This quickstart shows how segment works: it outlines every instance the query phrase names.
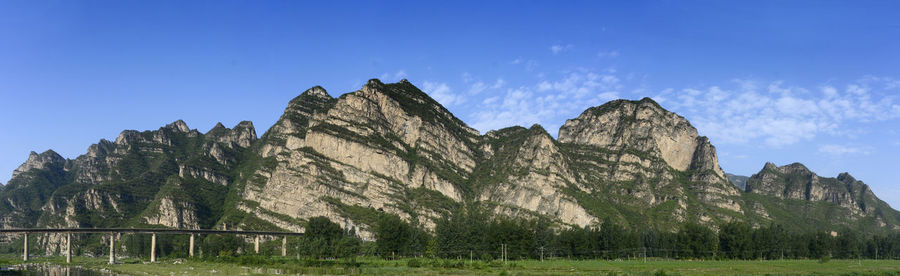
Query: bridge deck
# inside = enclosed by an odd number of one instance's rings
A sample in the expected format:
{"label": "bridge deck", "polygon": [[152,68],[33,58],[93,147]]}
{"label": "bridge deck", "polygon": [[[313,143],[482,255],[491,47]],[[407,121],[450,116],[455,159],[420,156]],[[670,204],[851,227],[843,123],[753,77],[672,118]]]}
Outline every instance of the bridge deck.
{"label": "bridge deck", "polygon": [[196,229],[176,229],[154,228],[14,228],[12,229],[0,229],[0,234],[33,233],[129,233],[158,234],[224,234],[247,235],[287,236],[300,236],[304,233],[294,232],[262,231],[232,230]]}

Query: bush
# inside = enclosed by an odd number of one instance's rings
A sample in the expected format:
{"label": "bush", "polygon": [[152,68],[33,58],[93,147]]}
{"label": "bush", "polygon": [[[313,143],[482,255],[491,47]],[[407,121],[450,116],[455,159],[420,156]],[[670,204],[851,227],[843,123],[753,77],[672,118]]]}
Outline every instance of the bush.
{"label": "bush", "polygon": [[414,259],[409,259],[407,262],[407,266],[412,268],[416,268],[421,267],[421,262],[416,258],[412,258]]}

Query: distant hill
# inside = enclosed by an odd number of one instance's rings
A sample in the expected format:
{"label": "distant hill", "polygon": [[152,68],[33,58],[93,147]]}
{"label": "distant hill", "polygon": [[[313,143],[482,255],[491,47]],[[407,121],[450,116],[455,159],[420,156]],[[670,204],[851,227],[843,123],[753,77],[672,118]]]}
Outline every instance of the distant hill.
{"label": "distant hill", "polygon": [[748,176],[734,175],[735,174],[726,173],[726,176],[729,181],[736,186],[741,190],[745,190],[746,184],[746,183],[749,178]]}

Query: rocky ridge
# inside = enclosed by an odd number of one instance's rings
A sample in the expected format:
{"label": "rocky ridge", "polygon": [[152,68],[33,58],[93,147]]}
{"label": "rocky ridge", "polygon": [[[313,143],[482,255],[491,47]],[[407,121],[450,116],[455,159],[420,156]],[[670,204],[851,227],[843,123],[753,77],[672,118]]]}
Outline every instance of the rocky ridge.
{"label": "rocky ridge", "polygon": [[[465,208],[484,208],[497,215],[547,219],[561,227],[598,225],[608,219],[629,227],[652,227],[670,230],[687,221],[715,226],[723,222],[741,220],[761,226],[772,222],[789,224],[812,216],[820,227],[846,225],[850,221],[888,228],[898,226],[897,212],[876,198],[865,184],[843,174],[834,179],[820,178],[801,165],[779,167],[769,164],[747,182],[746,193],[731,184],[718,163],[715,147],[681,116],[668,111],[648,97],[637,101],[617,100],[587,110],[561,127],[556,140],[540,126],[507,128],[480,134],[406,80],[388,85],[372,79],[359,90],[334,97],[316,85],[290,101],[278,121],[258,139],[252,123],[243,121],[230,129],[220,123],[204,134],[179,120],[153,131],[124,130],[114,142],[102,140],[88,148],[87,153],[69,161],[50,151],[40,154],[32,153],[0,193],[0,220],[6,226],[26,227],[43,226],[88,227],[151,225],[180,228],[233,228],[302,231],[305,219],[322,215],[371,239],[370,227],[378,216],[387,212],[423,228],[432,229],[436,221]],[[846,217],[832,220],[816,215],[816,211],[844,212]],[[791,211],[801,207],[812,211],[800,214]]]}

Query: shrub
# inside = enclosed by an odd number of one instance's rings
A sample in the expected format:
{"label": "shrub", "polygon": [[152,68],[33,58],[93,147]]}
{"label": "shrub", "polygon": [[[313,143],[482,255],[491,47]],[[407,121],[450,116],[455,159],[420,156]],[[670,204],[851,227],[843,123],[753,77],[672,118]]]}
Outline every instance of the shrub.
{"label": "shrub", "polygon": [[407,266],[413,268],[417,268],[421,266],[421,262],[416,258],[412,258],[414,259],[409,259],[407,262]]}

